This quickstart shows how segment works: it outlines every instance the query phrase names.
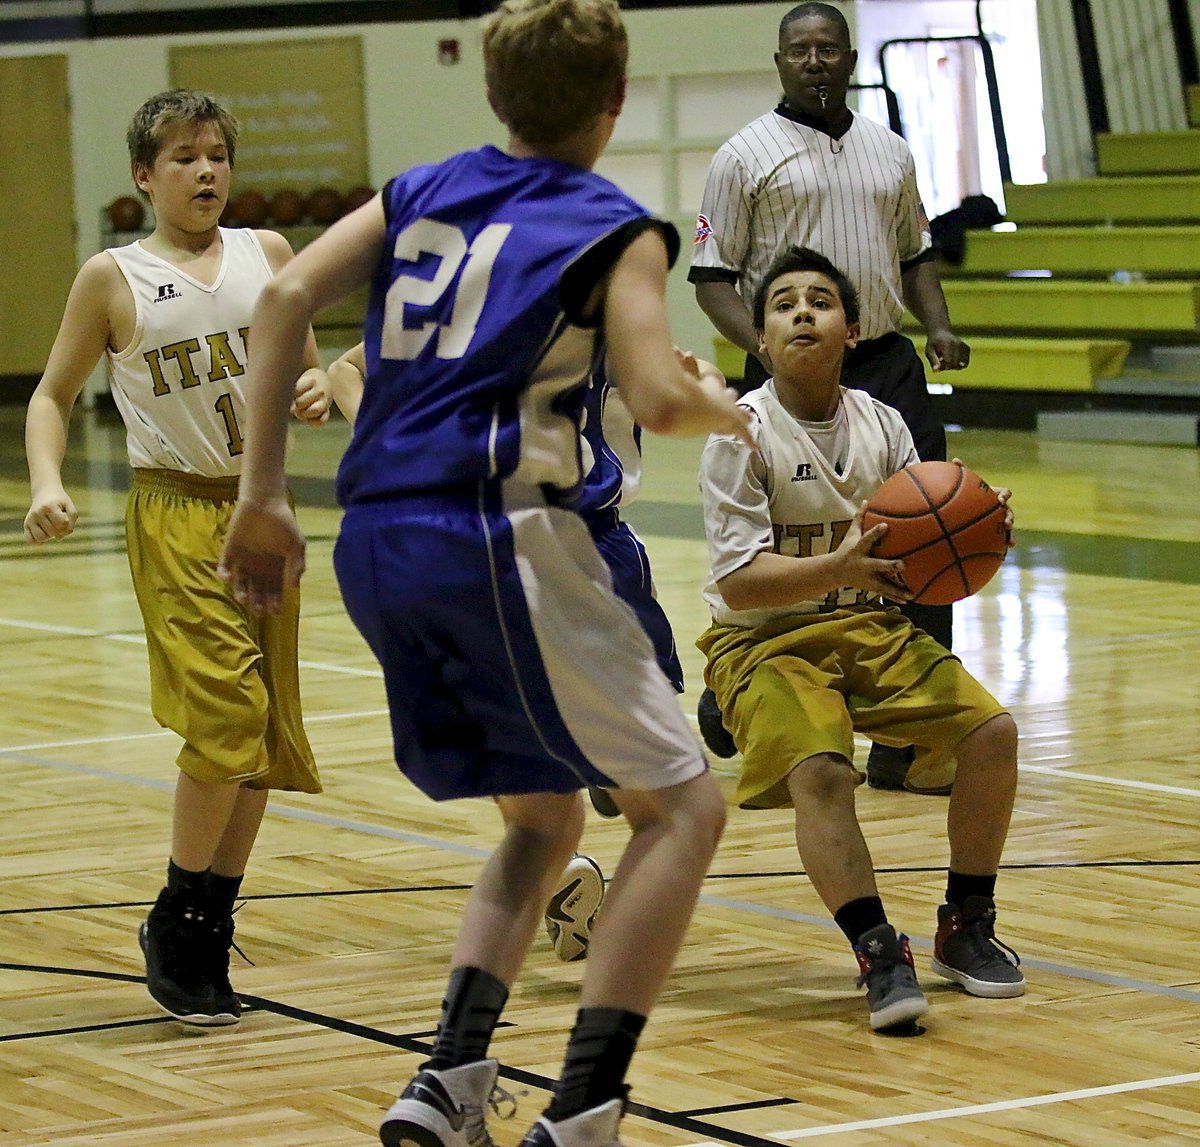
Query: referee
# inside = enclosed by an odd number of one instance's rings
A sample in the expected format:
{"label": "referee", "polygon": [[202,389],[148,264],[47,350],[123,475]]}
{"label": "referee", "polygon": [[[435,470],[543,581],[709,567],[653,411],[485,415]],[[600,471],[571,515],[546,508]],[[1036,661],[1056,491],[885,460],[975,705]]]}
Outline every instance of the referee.
{"label": "referee", "polygon": [[[720,333],[747,352],[743,391],[762,385],[772,370],[754,330],[748,306],[759,280],[776,255],[788,246],[801,245],[820,251],[847,274],[860,293],[862,338],[845,356],[842,383],[866,392],[901,412],[921,460],[946,459],[946,433],[931,404],[923,365],[911,341],[898,332],[905,305],[926,329],[926,357],[935,371],[964,369],[971,350],[953,331],[933,257],[928,222],[917,191],[913,156],[902,138],[881,125],[852,114],[845,101],[857,58],[843,14],[827,3],[804,2],[791,9],[781,21],[775,62],[783,90],[783,102],[730,138],[714,156],[707,175],[689,274],[698,302]],[[913,751],[873,745],[868,763],[868,781],[877,788],[903,788]],[[909,604],[903,612],[949,649],[951,641],[952,608]],[[711,750],[726,757],[736,751],[708,691],[700,705],[701,729]]]}

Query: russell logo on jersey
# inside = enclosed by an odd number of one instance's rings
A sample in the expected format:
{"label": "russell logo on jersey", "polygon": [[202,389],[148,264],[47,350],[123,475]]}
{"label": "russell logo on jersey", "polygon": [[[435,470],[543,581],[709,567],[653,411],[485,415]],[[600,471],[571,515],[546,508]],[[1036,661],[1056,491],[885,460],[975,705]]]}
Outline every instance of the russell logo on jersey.
{"label": "russell logo on jersey", "polygon": [[177,292],[173,283],[168,283],[157,286],[157,296],[152,302],[158,303],[183,297],[181,293]]}

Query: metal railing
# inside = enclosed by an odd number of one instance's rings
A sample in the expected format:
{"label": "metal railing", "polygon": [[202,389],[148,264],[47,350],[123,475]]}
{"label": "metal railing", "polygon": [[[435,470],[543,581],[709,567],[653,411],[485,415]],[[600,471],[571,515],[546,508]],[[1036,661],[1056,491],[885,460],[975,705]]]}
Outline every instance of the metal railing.
{"label": "metal railing", "polygon": [[877,83],[853,83],[848,86],[850,91],[879,90],[883,92],[887,110],[889,127],[894,132],[904,138],[905,134],[898,99],[894,90],[884,82]]}
{"label": "metal railing", "polygon": [[885,41],[879,46],[879,68],[883,86],[889,91],[886,58],[888,49],[897,45],[960,42],[976,43],[979,47],[983,63],[991,119],[1001,179],[1004,183],[1012,182],[1011,163],[1003,120],[994,55],[991,45],[983,30],[980,7],[982,0],[976,0],[976,20],[978,31],[972,34],[898,38]]}

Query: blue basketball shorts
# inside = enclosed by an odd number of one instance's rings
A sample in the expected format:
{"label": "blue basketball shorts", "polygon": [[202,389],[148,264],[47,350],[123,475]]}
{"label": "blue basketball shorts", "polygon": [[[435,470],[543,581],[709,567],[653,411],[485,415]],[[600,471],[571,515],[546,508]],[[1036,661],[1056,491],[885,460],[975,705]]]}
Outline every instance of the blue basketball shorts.
{"label": "blue basketball shorts", "polygon": [[613,593],[611,576],[578,514],[546,505],[540,490],[488,482],[474,489],[420,495],[347,509],[335,551],[335,568],[348,612],[383,667],[397,764],[404,774],[435,800],[536,792],[571,792],[586,785],[651,790],[684,782],[706,770],[705,760],[635,613]]}

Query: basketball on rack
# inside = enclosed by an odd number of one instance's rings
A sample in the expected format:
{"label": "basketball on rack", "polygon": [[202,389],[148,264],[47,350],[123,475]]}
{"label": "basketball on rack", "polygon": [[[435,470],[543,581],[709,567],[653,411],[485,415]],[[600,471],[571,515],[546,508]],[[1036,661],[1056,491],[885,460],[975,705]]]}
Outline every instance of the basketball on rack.
{"label": "basketball on rack", "polygon": [[144,220],[145,212],[141,201],[131,196],[119,196],[107,207],[110,223],[115,231],[134,231],[140,229]]}
{"label": "basketball on rack", "polygon": [[324,226],[331,224],[341,217],[344,211],[344,199],[340,192],[332,188],[324,187],[314,190],[309,196],[307,202],[307,212],[313,223]]}
{"label": "basketball on rack", "polygon": [[266,198],[258,191],[248,190],[240,193],[233,198],[228,206],[229,225],[256,228],[262,227],[268,220],[268,204]]}
{"label": "basketball on rack", "polygon": [[298,225],[304,218],[306,207],[304,198],[295,190],[280,190],[273,195],[269,203],[268,209],[270,219],[276,224],[286,226]]}
{"label": "basketball on rack", "polygon": [[376,193],[374,189],[366,185],[353,187],[346,194],[344,204],[344,211],[348,213],[364,205],[372,199]]}

